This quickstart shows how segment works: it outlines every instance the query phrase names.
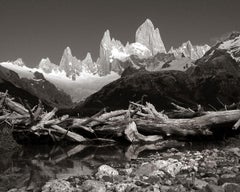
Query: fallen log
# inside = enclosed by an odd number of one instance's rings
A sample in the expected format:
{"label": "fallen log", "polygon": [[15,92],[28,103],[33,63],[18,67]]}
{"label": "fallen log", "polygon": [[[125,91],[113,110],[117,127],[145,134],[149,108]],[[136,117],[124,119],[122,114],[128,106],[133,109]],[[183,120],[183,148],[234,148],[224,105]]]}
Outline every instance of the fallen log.
{"label": "fallen log", "polygon": [[12,99],[6,98],[5,97],[5,101],[4,101],[7,107],[13,111],[14,111],[21,115],[29,115],[29,113],[27,109],[22,105],[16,102],[11,100]]}
{"label": "fallen log", "polygon": [[[168,119],[163,122],[158,122],[157,120],[149,119],[134,119],[137,126],[138,131],[146,135],[179,136],[183,137],[200,135],[201,136],[212,135],[212,128],[216,128],[222,125],[230,123],[235,124],[240,118],[240,110],[233,110],[229,111],[210,112],[208,114],[190,119]],[[115,126],[105,125],[101,127],[95,129],[95,134],[106,135],[110,135],[116,137],[123,136],[123,132],[126,126],[129,122],[122,123],[118,122]],[[231,125],[229,128],[232,129]]]}
{"label": "fallen log", "polygon": [[132,143],[155,143],[163,139],[163,137],[155,135],[147,136],[145,136],[139,133],[137,129],[137,127],[135,123],[136,122],[131,122],[124,131],[125,136],[128,141]]}
{"label": "fallen log", "polygon": [[81,143],[86,141],[86,139],[80,135],[73,132],[67,130],[57,125],[52,125],[51,127],[57,131],[57,132],[61,133],[64,137],[68,137],[70,140]]}
{"label": "fallen log", "polygon": [[58,142],[63,139],[67,141],[82,143],[90,143],[94,141],[101,142],[113,142],[113,139],[118,141],[122,139],[131,143],[156,143],[171,136],[176,140],[184,138],[188,140],[188,136],[207,136],[215,134],[215,131],[224,127],[230,130],[237,130],[240,126],[240,110],[229,110],[210,112],[203,111],[202,107],[198,105],[198,110],[196,111],[173,104],[177,108],[173,112],[179,118],[171,118],[163,112],[158,112],[152,104],[146,102],[146,105],[130,102],[128,110],[123,110],[113,111],[106,113],[105,109],[91,117],[83,119],[80,118],[70,117],[66,115],[62,117],[56,117],[57,108],[45,113],[40,101],[38,106],[31,109],[29,105],[25,102],[24,106],[8,98],[6,93],[1,95],[0,100],[2,104],[2,108],[6,107],[11,110],[0,117],[0,121],[10,120],[15,130],[21,134],[29,132],[38,136],[42,135],[52,137],[53,142]]}

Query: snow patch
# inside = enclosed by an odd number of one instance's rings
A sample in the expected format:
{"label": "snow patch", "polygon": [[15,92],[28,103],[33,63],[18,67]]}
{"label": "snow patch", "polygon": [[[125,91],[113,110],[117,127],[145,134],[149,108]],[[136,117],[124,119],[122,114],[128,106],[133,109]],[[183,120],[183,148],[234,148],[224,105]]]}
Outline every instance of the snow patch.
{"label": "snow patch", "polygon": [[227,51],[232,57],[234,59],[238,62],[240,62],[240,36],[237,37],[233,39],[229,40],[228,40],[222,43],[219,47],[219,49],[227,50]]}
{"label": "snow patch", "polygon": [[67,77],[65,71],[53,71],[50,73],[46,73],[41,69],[34,68],[30,68],[25,66],[20,66],[12,64],[14,63],[8,62],[2,62],[0,65],[10,70],[14,71],[18,74],[20,78],[25,78],[30,79],[36,81],[41,81],[41,79],[34,79],[34,72],[39,72],[43,74],[46,80],[47,80],[55,85],[58,89],[63,91],[71,96],[73,102],[78,102],[85,99],[85,98],[101,89],[102,87],[111,82],[116,80],[121,77],[117,74],[118,73],[112,72],[108,75],[102,77],[97,74],[92,74],[85,71],[82,72],[80,76],[76,76],[76,80],[73,80]]}

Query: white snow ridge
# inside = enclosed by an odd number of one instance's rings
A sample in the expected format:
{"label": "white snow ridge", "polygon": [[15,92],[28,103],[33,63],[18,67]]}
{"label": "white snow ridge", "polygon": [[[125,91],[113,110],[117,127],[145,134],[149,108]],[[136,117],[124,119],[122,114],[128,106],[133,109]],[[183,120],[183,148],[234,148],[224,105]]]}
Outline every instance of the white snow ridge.
{"label": "white snow ridge", "polygon": [[238,36],[233,39],[228,40],[223,42],[219,47],[221,49],[227,50],[227,51],[232,57],[234,59],[238,62],[240,62],[240,35]]}

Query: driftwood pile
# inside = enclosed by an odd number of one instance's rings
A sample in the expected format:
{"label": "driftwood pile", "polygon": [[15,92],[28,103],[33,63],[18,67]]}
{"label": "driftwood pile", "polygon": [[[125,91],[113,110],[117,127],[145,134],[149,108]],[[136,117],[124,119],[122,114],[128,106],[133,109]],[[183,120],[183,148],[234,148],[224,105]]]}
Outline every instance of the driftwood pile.
{"label": "driftwood pile", "polygon": [[157,143],[173,137],[178,140],[187,139],[194,136],[206,136],[213,135],[217,132],[221,132],[222,127],[230,131],[239,129],[240,125],[240,109],[230,110],[205,112],[200,105],[196,111],[173,104],[177,109],[167,115],[163,112],[158,112],[152,104],[148,103],[144,105],[139,102],[138,103],[130,102],[128,110],[120,110],[108,112],[104,109],[98,113],[91,117],[87,118],[70,117],[66,115],[60,117],[56,117],[57,107],[49,112],[45,112],[41,102],[36,106],[32,108],[25,102],[19,103],[10,98],[7,92],[5,93],[0,93],[0,123],[7,123],[13,127],[13,137],[20,143],[29,143],[33,142],[38,143],[50,142],[55,143],[64,141],[68,142],[87,143],[91,142],[106,143],[111,143],[123,140],[132,143]]}

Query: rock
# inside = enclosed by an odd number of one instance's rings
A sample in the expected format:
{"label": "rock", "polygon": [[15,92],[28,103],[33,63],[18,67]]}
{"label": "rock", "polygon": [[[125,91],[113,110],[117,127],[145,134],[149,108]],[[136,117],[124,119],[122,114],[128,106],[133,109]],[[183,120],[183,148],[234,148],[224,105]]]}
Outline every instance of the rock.
{"label": "rock", "polygon": [[167,161],[163,160],[159,160],[155,162],[155,164],[157,167],[157,168],[165,171],[171,175],[173,177],[174,177],[180,172],[183,167],[183,164],[181,162],[174,159],[169,158]]}
{"label": "rock", "polygon": [[70,182],[63,180],[52,180],[54,181],[50,181],[45,184],[42,188],[42,192],[67,192],[65,191],[69,192],[73,192],[75,191],[74,187],[71,186]]}
{"label": "rock", "polygon": [[206,181],[195,178],[194,182],[194,186],[198,189],[203,189],[208,183]]}
{"label": "rock", "polygon": [[208,192],[224,192],[224,189],[220,186],[215,185],[211,184],[209,184],[205,187],[205,191]]}
{"label": "rock", "polygon": [[206,167],[212,169],[217,167],[217,165],[216,161],[211,160],[207,160],[209,161],[206,161]]}
{"label": "rock", "polygon": [[133,169],[131,168],[127,168],[126,170],[125,168],[125,172],[128,176],[129,175],[133,172]]}
{"label": "rock", "polygon": [[240,148],[236,147],[227,149],[230,153],[231,152],[239,157],[240,157]]}
{"label": "rock", "polygon": [[236,174],[234,173],[230,174],[225,174],[221,175],[221,178],[225,179],[230,178],[235,178],[236,176]]}
{"label": "rock", "polygon": [[203,180],[211,184],[213,184],[217,185],[218,183],[218,179],[215,177],[206,177],[204,178],[203,179]]}
{"label": "rock", "polygon": [[193,46],[191,42],[189,41],[188,41],[184,43],[178,48],[177,49],[173,49],[173,46],[170,50],[169,53],[173,53],[175,57],[182,57],[182,56],[190,58],[194,60],[201,58],[210,48],[211,47],[207,45],[199,46]]}
{"label": "rock", "polygon": [[154,55],[158,53],[166,53],[166,50],[161,38],[160,33],[158,28],[155,29],[153,23],[151,22],[152,21],[148,19],[137,29],[135,38],[136,42],[141,43],[141,44],[146,46],[152,53]]}
{"label": "rock", "polygon": [[115,191],[118,192],[133,191],[134,191],[135,188],[135,190],[136,192],[137,190],[136,189],[138,189],[140,188],[135,185],[136,184],[130,183],[120,183],[115,186]]}
{"label": "rock", "polygon": [[112,178],[119,175],[118,171],[115,169],[107,165],[101,165],[98,169],[98,171],[95,176],[98,178],[100,178],[107,177]]}
{"label": "rock", "polygon": [[231,183],[226,183],[221,186],[224,188],[225,192],[239,192],[240,190],[240,185],[239,184]]}
{"label": "rock", "polygon": [[55,72],[59,72],[60,71],[59,66],[53,63],[52,64],[49,58],[45,58],[41,59],[41,60],[38,67],[40,69],[46,73],[51,73],[55,71]]}
{"label": "rock", "polygon": [[232,174],[226,174],[222,175],[218,182],[221,186],[223,184],[226,183],[233,183],[240,184],[240,175]]}
{"label": "rock", "polygon": [[61,71],[62,70],[66,72],[66,76],[75,80],[74,77],[80,74],[82,70],[81,66],[81,61],[76,58],[77,57],[72,56],[72,53],[70,48],[68,47],[64,50],[60,63],[59,67]]}
{"label": "rock", "polygon": [[96,74],[98,71],[97,66],[93,61],[91,54],[91,53],[88,52],[84,60],[82,60],[82,65],[83,69],[82,70],[89,73],[94,74]]}
{"label": "rock", "polygon": [[86,180],[86,182],[85,180],[81,186],[81,189],[83,189],[83,191],[90,192],[105,192],[106,190],[104,183],[99,181],[91,180]]}
{"label": "rock", "polygon": [[[184,105],[184,107],[196,108],[196,104],[200,104],[207,109],[209,109],[209,104],[217,108],[222,108],[222,106],[216,98],[220,98],[225,103],[230,104],[234,102],[237,103],[240,97],[240,69],[239,65],[226,51],[215,49],[214,48],[208,51],[203,57],[195,62],[195,66],[189,68],[186,72],[178,71],[159,71],[150,72],[146,71],[137,72],[131,75],[125,76],[109,84],[86,99],[85,102],[77,106],[74,110],[76,114],[87,108],[96,109],[93,113],[101,110],[103,105],[108,107],[112,110],[127,108],[129,104],[128,100],[135,101],[140,100],[143,95],[147,95],[146,101],[150,102],[155,106],[157,110],[170,110],[174,107],[170,104],[174,101]],[[96,100],[101,101],[101,105],[96,105]],[[210,54],[212,50],[214,54]],[[161,91],[159,95],[159,90]],[[116,100],[119,102],[114,102]]]}
{"label": "rock", "polygon": [[140,176],[149,176],[155,171],[158,169],[157,166],[151,163],[143,163],[134,173],[135,175]]}
{"label": "rock", "polygon": [[160,191],[162,192],[166,192],[171,188],[169,186],[161,185],[160,187]]}
{"label": "rock", "polygon": [[15,188],[11,189],[6,192],[26,192],[27,191],[25,187],[19,189]]}

